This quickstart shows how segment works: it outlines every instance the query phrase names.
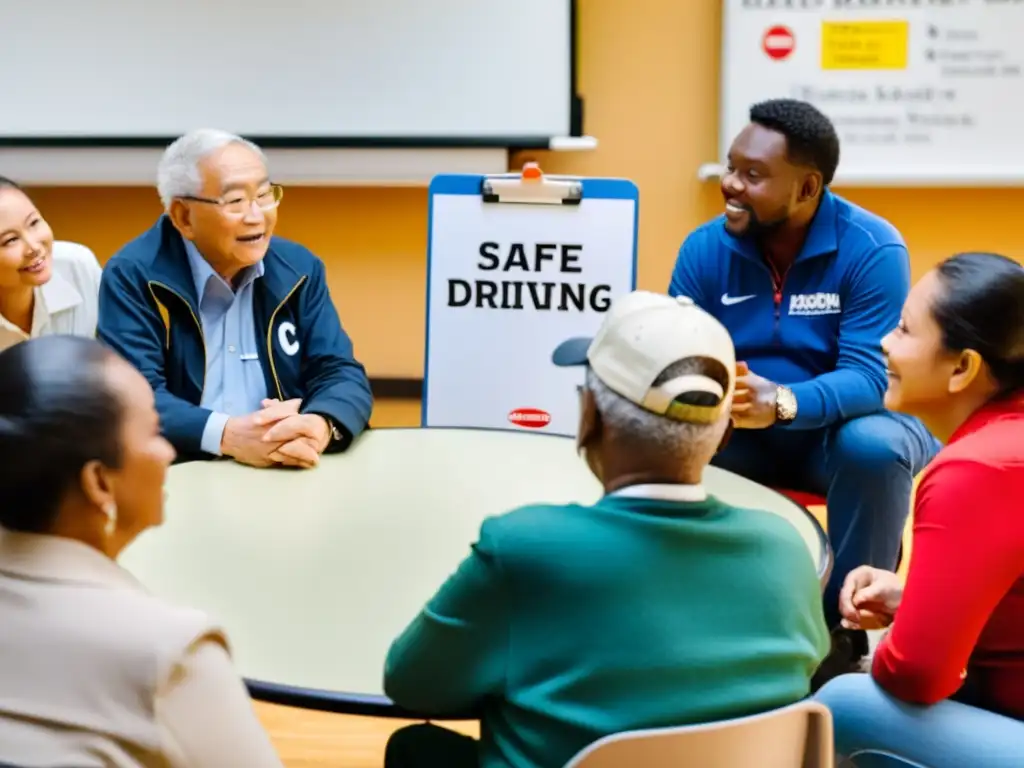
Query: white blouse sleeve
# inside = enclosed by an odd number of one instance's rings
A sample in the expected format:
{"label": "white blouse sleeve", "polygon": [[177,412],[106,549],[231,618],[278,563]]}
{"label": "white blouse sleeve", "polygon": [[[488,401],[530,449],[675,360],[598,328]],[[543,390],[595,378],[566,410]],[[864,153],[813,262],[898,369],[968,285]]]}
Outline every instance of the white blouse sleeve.
{"label": "white blouse sleeve", "polygon": [[65,280],[70,281],[81,296],[81,303],[76,306],[72,316],[72,327],[60,328],[58,332],[94,338],[98,321],[98,295],[103,270],[93,251],[84,245],[67,241],[54,241],[53,252],[55,267]]}

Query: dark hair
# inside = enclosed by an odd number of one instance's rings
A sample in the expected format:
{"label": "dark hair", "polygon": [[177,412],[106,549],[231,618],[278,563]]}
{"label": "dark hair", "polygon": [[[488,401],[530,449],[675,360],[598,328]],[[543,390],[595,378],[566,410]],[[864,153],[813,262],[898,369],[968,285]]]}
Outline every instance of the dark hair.
{"label": "dark hair", "polygon": [[24,192],[22,188],[18,183],[11,179],[5,176],[0,175],[0,189],[9,188]]}
{"label": "dark hair", "polygon": [[95,460],[116,468],[121,459],[120,432],[123,405],[107,381],[106,369],[115,354],[91,338],[55,335],[29,339],[0,352],[0,500],[0,525],[11,530],[40,533],[51,530],[66,494],[78,485],[81,472],[86,463]]}
{"label": "dark hair", "polygon": [[1024,266],[1007,257],[995,253],[969,252],[955,255],[940,264],[936,270],[943,289],[932,305],[931,312],[941,330],[943,346],[956,353],[970,348],[980,354],[1000,388],[1000,394],[1006,394],[1024,388]]}
{"label": "dark hair", "polygon": [[832,182],[840,160],[840,144],[838,135],[831,120],[810,103],[793,99],[773,99],[758,103],[751,107],[749,114],[750,121],[784,135],[787,141],[787,154],[791,162],[815,168],[821,173],[826,186]]}

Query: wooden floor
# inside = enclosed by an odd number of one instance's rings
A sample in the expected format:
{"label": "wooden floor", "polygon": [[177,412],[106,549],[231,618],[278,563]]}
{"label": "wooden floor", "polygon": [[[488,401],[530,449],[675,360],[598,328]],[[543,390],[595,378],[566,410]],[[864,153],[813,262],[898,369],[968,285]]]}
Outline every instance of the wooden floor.
{"label": "wooden floor", "polygon": [[[396,729],[408,725],[410,721],[336,715],[312,712],[256,702],[255,706],[258,714],[287,768],[379,768],[383,763],[384,751],[388,736]],[[479,735],[477,722],[463,723],[445,723],[446,727],[474,736]]]}
{"label": "wooden floor", "polygon": [[[410,723],[410,721],[333,715],[258,703],[254,704],[260,718],[271,737],[285,765],[290,768],[377,768],[382,765],[385,746],[389,736],[393,731]],[[420,401],[403,401],[377,401],[372,424],[377,427],[400,426],[414,426],[420,423]],[[478,724],[474,722],[446,723],[445,726],[473,736],[478,735]],[[812,509],[824,526],[824,509]]]}

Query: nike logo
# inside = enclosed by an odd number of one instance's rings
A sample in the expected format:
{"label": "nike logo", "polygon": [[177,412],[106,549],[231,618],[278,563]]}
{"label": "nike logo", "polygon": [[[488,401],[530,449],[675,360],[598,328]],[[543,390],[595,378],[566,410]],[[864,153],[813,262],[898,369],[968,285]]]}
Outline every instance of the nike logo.
{"label": "nike logo", "polygon": [[721,296],[721,303],[726,306],[729,306],[741,303],[755,297],[755,295],[735,296],[731,297],[726,293]]}

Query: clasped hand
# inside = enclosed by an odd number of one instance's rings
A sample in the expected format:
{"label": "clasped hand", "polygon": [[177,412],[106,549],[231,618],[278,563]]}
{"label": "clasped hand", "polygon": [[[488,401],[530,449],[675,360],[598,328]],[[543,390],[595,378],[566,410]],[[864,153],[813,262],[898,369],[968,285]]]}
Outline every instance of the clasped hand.
{"label": "clasped hand", "polygon": [[736,381],[731,412],[732,421],[736,428],[747,429],[758,429],[770,427],[775,423],[777,415],[777,386],[772,382],[751,372],[745,362],[738,362],[736,369]]}
{"label": "clasped hand", "polygon": [[848,629],[859,629],[868,630],[885,628],[891,624],[902,599],[903,585],[899,577],[893,572],[868,566],[861,566],[848,573],[839,595],[839,609],[842,616],[842,625]]}
{"label": "clasped hand", "polygon": [[288,400],[264,399],[261,410],[242,416],[229,418],[222,439],[222,453],[241,463],[256,467],[280,465],[299,468],[310,468],[318,465],[320,456],[330,441],[330,428],[325,418],[317,414],[299,414],[300,399]]}

